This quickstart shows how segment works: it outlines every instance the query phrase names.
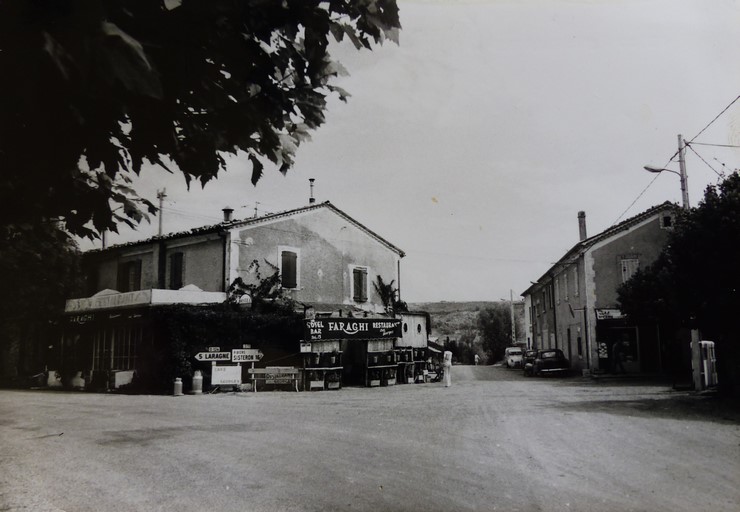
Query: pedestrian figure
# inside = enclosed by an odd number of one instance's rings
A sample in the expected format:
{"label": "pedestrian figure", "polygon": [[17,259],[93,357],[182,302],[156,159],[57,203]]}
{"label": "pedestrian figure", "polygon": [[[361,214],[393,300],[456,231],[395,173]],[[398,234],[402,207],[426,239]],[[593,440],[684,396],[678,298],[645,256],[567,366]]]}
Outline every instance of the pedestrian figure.
{"label": "pedestrian figure", "polygon": [[452,355],[452,351],[444,351],[444,359],[443,363],[444,369],[444,375],[445,387],[451,387],[451,377]]}
{"label": "pedestrian figure", "polygon": [[622,340],[617,340],[612,347],[612,370],[614,374],[621,373],[626,373],[622,360],[624,355],[624,345]]}
{"label": "pedestrian figure", "polygon": [[479,363],[479,355],[477,354],[475,354],[474,359],[475,365],[478,365]]}

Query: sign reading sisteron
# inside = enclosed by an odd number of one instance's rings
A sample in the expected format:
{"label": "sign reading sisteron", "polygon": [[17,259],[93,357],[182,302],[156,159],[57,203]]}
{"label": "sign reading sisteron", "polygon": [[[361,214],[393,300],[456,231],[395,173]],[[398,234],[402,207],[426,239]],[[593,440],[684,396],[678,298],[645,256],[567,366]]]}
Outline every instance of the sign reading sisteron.
{"label": "sign reading sisteron", "polygon": [[336,318],[324,318],[326,319],[305,320],[305,331],[304,336],[306,341],[314,341],[344,339],[374,339],[393,338],[401,336],[401,319],[371,319],[363,318],[359,319],[349,318],[344,319]]}

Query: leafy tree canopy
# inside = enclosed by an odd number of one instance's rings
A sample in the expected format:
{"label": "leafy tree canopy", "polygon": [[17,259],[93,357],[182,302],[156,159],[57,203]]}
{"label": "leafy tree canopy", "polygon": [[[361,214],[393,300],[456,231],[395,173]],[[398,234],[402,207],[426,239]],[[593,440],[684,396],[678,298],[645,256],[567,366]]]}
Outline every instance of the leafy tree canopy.
{"label": "leafy tree canopy", "polygon": [[636,321],[656,321],[667,326],[699,328],[704,338],[716,341],[720,387],[726,391],[735,386],[740,392],[740,354],[735,317],[740,305],[740,243],[740,176],[735,172],[718,185],[708,187],[699,206],[680,215],[666,246],[657,260],[643,271],[638,272],[618,290],[619,308]]}
{"label": "leafy tree canopy", "polygon": [[329,38],[350,40],[358,50],[397,36],[400,25],[396,0],[8,0],[0,3],[0,122],[0,167],[4,175],[0,187],[0,216],[5,226],[34,223],[44,219],[61,219],[71,233],[92,237],[123,222],[131,226],[156,209],[149,201],[138,197],[130,185],[146,161],[178,168],[189,184],[195,179],[204,185],[224,169],[226,154],[244,153],[253,166],[252,183],[259,181],[268,160],[284,173],[291,167],[296,149],[323,122],[327,95],[335,93],[344,101],[348,94],[330,82],[345,71],[328,53]]}
{"label": "leafy tree canopy", "polygon": [[511,317],[508,311],[501,307],[494,306],[481,309],[478,314],[478,328],[481,336],[482,346],[489,360],[493,362],[501,360],[504,355],[505,348],[511,344]]}
{"label": "leafy tree canopy", "polygon": [[687,320],[695,317],[700,328],[709,332],[723,331],[728,328],[727,335],[735,328],[728,324],[740,304],[740,267],[736,264],[740,259],[740,186],[740,175],[734,173],[718,185],[707,188],[703,199],[698,207],[681,214],[664,250],[654,264],[638,273],[620,288],[618,300],[623,311],[636,318]]}

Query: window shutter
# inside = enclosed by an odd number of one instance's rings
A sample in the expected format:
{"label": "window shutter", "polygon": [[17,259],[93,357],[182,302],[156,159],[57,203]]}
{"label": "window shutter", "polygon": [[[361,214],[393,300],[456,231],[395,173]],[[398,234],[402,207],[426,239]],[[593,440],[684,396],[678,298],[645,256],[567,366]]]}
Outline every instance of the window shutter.
{"label": "window shutter", "polygon": [[628,280],[635,274],[639,267],[639,259],[633,258],[628,259],[622,259],[621,262],[622,281],[623,283]]}
{"label": "window shutter", "polygon": [[178,290],[183,287],[183,253],[179,252],[170,255],[170,289]]}
{"label": "window shutter", "polygon": [[128,292],[128,279],[127,264],[118,264],[117,280],[117,284],[116,289],[120,292]]}
{"label": "window shutter", "polygon": [[137,291],[141,289],[141,282],[142,264],[141,260],[139,260],[130,263],[130,287],[129,291]]}
{"label": "window shutter", "polygon": [[353,300],[357,302],[363,302],[367,301],[367,269],[363,268],[354,268],[353,271]]}
{"label": "window shutter", "polygon": [[281,283],[284,288],[297,288],[297,255],[295,252],[287,251],[283,251],[281,255]]}

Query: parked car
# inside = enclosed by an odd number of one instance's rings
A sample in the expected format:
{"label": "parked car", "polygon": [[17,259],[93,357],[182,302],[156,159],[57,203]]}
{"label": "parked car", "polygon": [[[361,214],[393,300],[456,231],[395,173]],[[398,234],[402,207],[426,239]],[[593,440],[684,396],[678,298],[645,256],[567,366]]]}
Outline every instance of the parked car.
{"label": "parked car", "polygon": [[507,368],[511,368],[522,367],[523,355],[523,350],[519,347],[507,347],[505,350],[504,359],[504,363]]}
{"label": "parked car", "polygon": [[561,349],[540,349],[536,354],[532,363],[525,366],[525,373],[529,375],[533,375],[537,376],[547,374],[556,373],[565,374],[570,371],[570,363],[563,353]]}
{"label": "parked car", "polygon": [[526,350],[524,353],[522,364],[525,374],[530,373],[532,369],[537,354],[537,350],[532,349],[530,350]]}

